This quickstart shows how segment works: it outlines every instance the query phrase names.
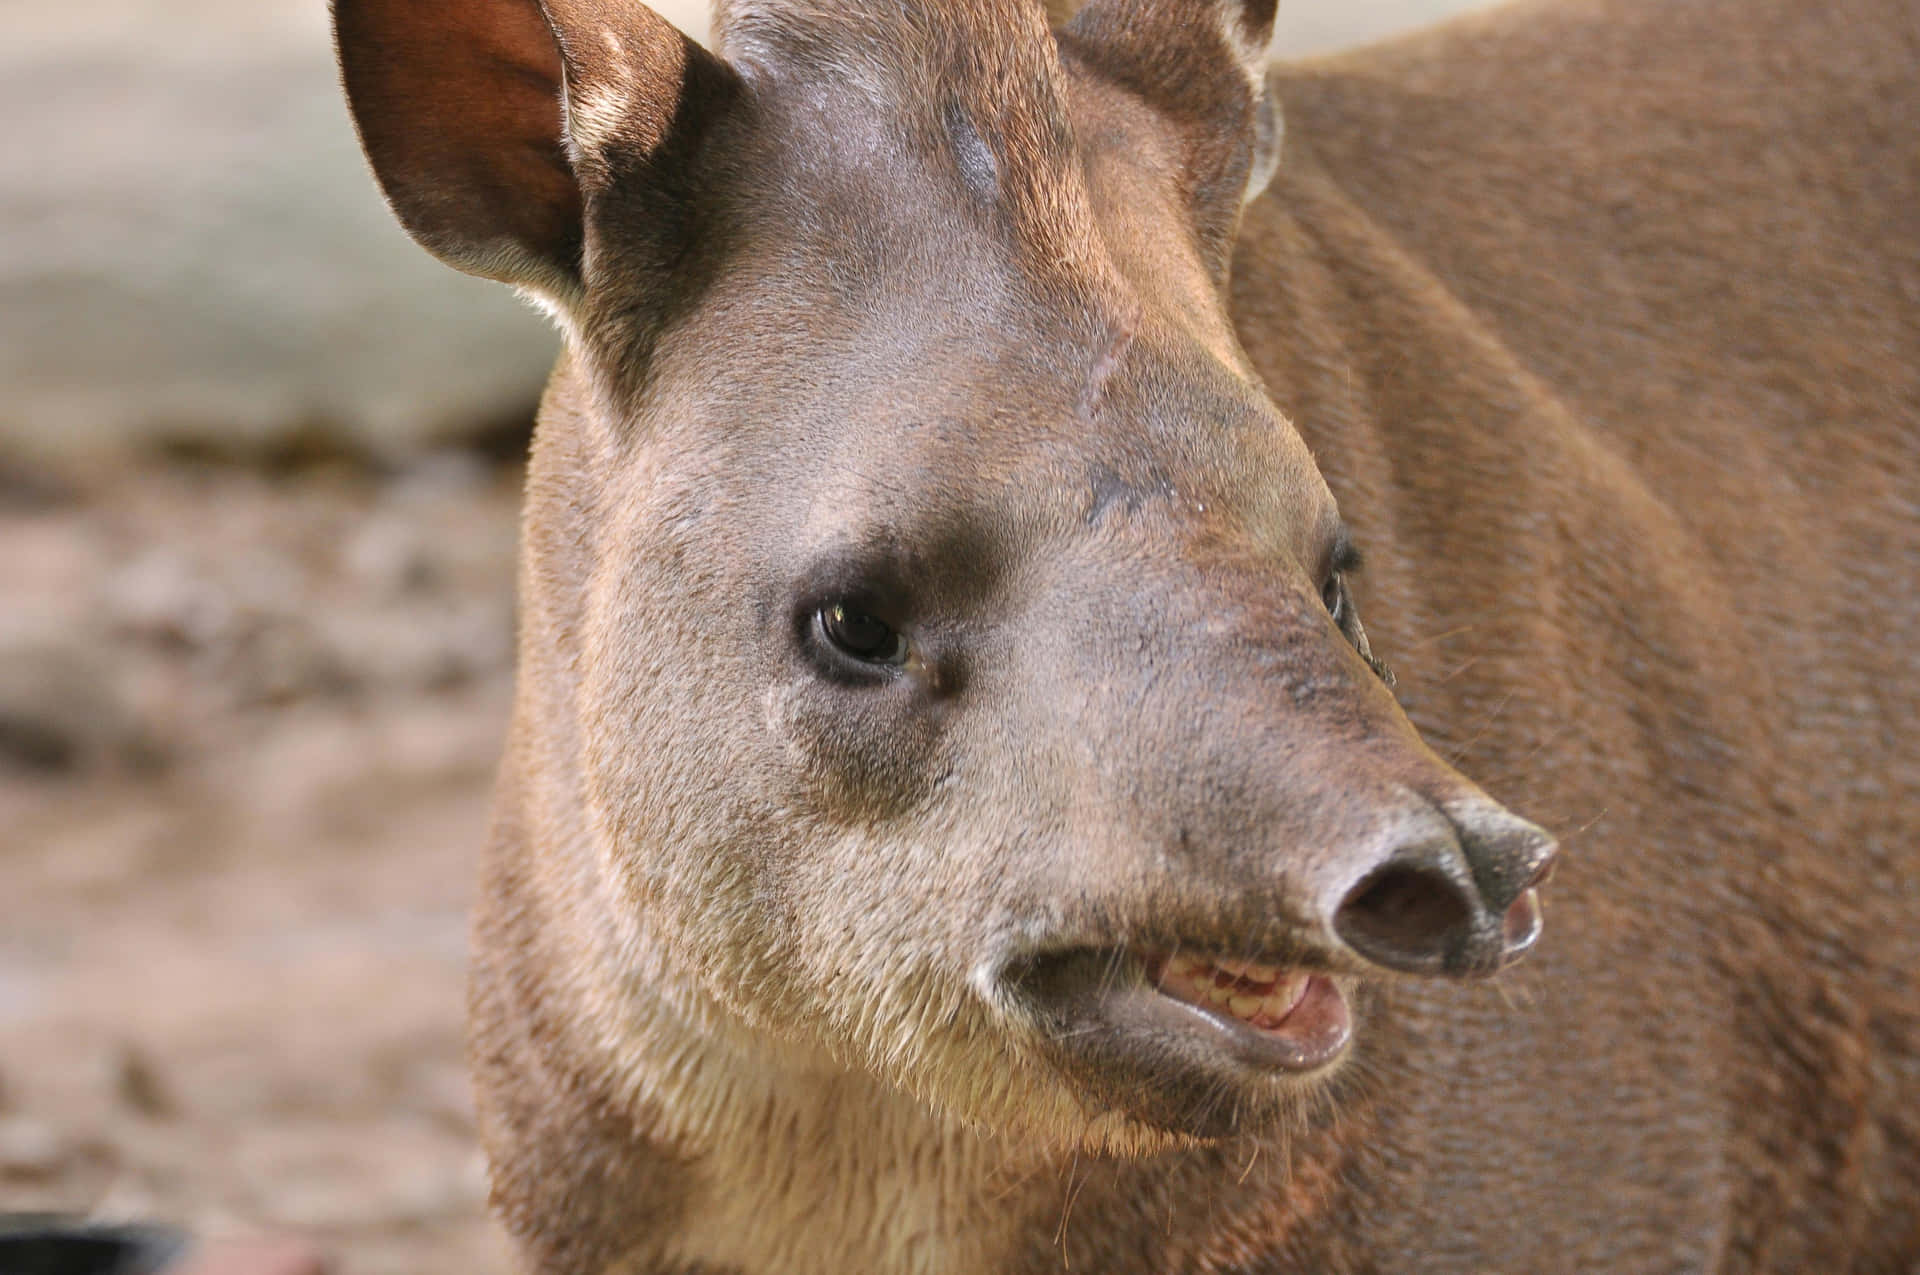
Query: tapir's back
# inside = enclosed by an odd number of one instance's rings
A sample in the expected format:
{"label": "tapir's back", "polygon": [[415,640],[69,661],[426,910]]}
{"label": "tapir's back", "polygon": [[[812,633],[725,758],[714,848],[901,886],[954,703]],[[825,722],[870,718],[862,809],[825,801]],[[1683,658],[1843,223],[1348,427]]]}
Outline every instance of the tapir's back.
{"label": "tapir's back", "polygon": [[[1233,283],[1243,339],[1274,394],[1308,437],[1350,517],[1392,550],[1374,560],[1369,615],[1422,731],[1522,808],[1557,819],[1570,851],[1539,976],[1547,1027],[1511,1065],[1581,1068],[1598,1048],[1619,1075],[1624,1109],[1591,1112],[1595,1172],[1636,1091],[1700,1097],[1694,1159],[1620,1169],[1662,1198],[1690,1195],[1724,1227],[1673,1248],[1682,1265],[1732,1253],[1776,1269],[1855,1253],[1855,1269],[1880,1269],[1920,1245],[1910,1205],[1920,1093],[1920,677],[1920,144],[1920,20],[1909,0],[1719,0],[1690,4],[1636,2],[1516,5],[1395,44],[1278,73],[1289,132],[1282,179],[1248,215]],[[1638,1052],[1619,1043],[1647,1014],[1674,1024]]]}

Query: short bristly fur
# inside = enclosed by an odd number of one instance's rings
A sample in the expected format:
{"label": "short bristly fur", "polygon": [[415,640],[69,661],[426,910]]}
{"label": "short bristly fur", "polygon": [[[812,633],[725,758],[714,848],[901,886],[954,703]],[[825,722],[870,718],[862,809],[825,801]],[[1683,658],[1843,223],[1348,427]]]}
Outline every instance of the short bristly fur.
{"label": "short bristly fur", "polygon": [[[496,1206],[529,1271],[658,1275],[878,1272],[1911,1271],[1920,1266],[1920,678],[1920,149],[1920,31],[1906,0],[1576,0],[1503,9],[1361,53],[1266,73],[1269,0],[874,0],[721,2],[712,54],[622,0],[334,0],[345,81],[370,158],[404,225],[446,261],[533,293],[569,335],[543,407],[527,489],[519,691],[474,932],[473,1057]],[[1313,970],[1351,1006],[1351,1045],[1323,1067],[1251,1069],[1134,1010],[1169,950]],[[1488,792],[1558,829],[1568,843],[1539,954],[1490,983],[1524,945],[1551,845]],[[846,606],[903,640],[898,663],[849,656],[822,626]]]}

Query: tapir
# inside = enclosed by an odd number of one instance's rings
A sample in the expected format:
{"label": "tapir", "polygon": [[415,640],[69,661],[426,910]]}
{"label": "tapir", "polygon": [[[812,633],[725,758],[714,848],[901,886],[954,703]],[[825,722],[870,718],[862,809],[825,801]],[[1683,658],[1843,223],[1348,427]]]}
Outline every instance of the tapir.
{"label": "tapir", "polygon": [[1275,0],[1094,0],[1070,14],[1029,0],[719,0],[711,52],[635,0],[333,0],[344,83],[371,166],[404,228],[452,266],[511,284],[552,315],[565,341],[538,419],[526,486],[517,691],[473,934],[470,1047],[494,1206],[524,1270],[559,1275],[1920,1271],[1920,14],[1911,0],[1563,0],[1501,8],[1347,55],[1271,66]]}

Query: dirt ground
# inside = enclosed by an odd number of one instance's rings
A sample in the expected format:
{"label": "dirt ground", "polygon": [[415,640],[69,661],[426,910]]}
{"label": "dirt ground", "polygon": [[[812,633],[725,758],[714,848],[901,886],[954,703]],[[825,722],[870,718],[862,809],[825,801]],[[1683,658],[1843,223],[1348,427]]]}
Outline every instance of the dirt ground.
{"label": "dirt ground", "polygon": [[0,1210],[46,1209],[181,1222],[210,1234],[271,1232],[311,1238],[354,1274],[504,1271],[504,1248],[488,1224],[461,1051],[465,915],[508,703],[517,473],[451,454],[387,476],[325,467],[274,478],[246,468],[159,464],[75,483],[0,476]]}

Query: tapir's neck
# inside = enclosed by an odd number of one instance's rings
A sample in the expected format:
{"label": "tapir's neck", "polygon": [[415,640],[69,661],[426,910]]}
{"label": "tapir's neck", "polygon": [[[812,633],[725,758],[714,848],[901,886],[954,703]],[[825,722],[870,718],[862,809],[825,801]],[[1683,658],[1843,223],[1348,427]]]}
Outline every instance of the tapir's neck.
{"label": "tapir's neck", "polygon": [[[765,1045],[749,1053],[734,1033],[696,1022],[634,979],[608,975],[600,959],[618,945],[631,958],[631,933],[583,961],[582,934],[613,940],[614,928],[581,924],[592,912],[590,875],[546,872],[557,858],[550,845],[537,857],[512,841],[525,827],[509,810],[524,795],[510,774],[503,790],[488,890],[481,907],[472,996],[474,1057],[484,1137],[493,1152],[495,1205],[540,1271],[840,1275],[847,1271],[954,1273],[1024,1268],[1009,1257],[1034,1211],[1030,1183],[1052,1172],[1046,1163],[1015,1163],[1007,1144],[960,1128],[869,1077]],[[567,931],[573,951],[562,954],[548,936]],[[535,858],[544,867],[537,881],[520,873]]]}
{"label": "tapir's neck", "polygon": [[662,1268],[829,1275],[853,1270],[922,1273],[1003,1270],[1018,1265],[1007,1259],[1029,1210],[1020,1204],[1031,1169],[1009,1162],[1005,1144],[949,1126],[898,1093],[881,1088],[867,1077],[719,1057],[708,1051],[701,1073],[719,1090],[738,1096],[716,1111],[705,1094],[706,1129],[680,1136],[703,1143],[693,1168],[700,1186],[685,1202],[679,1227],[662,1253]]}

